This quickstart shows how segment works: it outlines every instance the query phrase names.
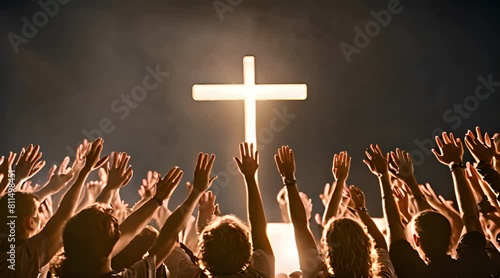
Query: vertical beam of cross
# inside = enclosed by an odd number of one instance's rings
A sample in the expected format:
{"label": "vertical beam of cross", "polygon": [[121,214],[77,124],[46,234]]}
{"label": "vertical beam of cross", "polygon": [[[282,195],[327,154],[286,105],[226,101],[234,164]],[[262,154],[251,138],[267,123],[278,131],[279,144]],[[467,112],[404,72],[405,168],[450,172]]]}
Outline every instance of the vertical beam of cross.
{"label": "vertical beam of cross", "polygon": [[245,56],[243,59],[243,84],[195,84],[192,88],[192,95],[194,100],[201,101],[228,100],[244,100],[245,126],[245,142],[254,143],[255,149],[257,148],[256,111],[256,100],[305,100],[307,97],[307,84],[255,84],[255,56]]}

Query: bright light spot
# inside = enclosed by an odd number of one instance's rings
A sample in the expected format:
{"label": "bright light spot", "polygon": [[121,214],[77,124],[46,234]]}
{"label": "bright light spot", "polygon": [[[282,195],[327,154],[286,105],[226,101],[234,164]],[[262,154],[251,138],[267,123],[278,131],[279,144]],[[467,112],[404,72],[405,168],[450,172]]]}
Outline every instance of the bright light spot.
{"label": "bright light spot", "polygon": [[299,271],[299,261],[298,256],[293,229],[293,225],[290,223],[268,223],[267,228],[267,233],[271,243],[274,252],[275,258],[275,268],[276,274],[281,273],[289,274],[295,271]]}

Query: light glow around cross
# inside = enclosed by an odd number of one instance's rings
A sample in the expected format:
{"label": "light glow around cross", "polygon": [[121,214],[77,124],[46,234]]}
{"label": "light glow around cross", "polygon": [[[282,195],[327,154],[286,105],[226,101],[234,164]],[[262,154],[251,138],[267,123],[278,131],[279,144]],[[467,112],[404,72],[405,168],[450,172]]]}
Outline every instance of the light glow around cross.
{"label": "light glow around cross", "polygon": [[307,88],[306,84],[255,84],[255,56],[245,56],[243,59],[243,84],[195,84],[192,88],[192,95],[194,100],[201,101],[230,100],[244,100],[245,126],[245,142],[254,143],[255,149],[257,145],[256,116],[256,100],[305,100],[307,97]]}

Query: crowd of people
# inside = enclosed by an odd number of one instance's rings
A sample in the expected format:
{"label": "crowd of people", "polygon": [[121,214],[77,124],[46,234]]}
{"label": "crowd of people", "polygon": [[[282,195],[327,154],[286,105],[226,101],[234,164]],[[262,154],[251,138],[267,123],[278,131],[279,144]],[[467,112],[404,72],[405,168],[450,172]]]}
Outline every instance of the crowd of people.
{"label": "crowd of people", "polygon": [[[450,132],[436,138],[435,157],[452,176],[456,203],[436,195],[430,184],[419,184],[415,178],[412,158],[406,151],[398,149],[385,154],[378,145],[372,144],[366,149],[364,162],[378,180],[386,228],[382,231],[367,212],[365,196],[360,188],[346,183],[350,172],[351,157],[345,150],[333,156],[332,174],[334,182],[326,185],[320,197],[325,207],[324,214],[311,217],[311,200],[299,188],[295,174],[296,170],[295,153],[289,146],[283,146],[276,151],[275,162],[284,185],[277,197],[284,222],[292,222],[299,261],[296,273],[275,273],[275,255],[266,231],[267,220],[256,176],[259,165],[259,155],[252,144],[240,143],[240,156],[233,158],[246,184],[248,224],[233,215],[222,215],[210,186],[217,177],[210,176],[216,155],[200,153],[196,162],[193,181],[187,183],[188,195],[181,205],[171,211],[167,203],[183,177],[183,171],[175,166],[164,175],[150,170],[138,190],[141,199],[131,207],[120,198],[120,189],[131,181],[133,170],[129,164],[130,156],[124,152],[113,152],[108,157],[102,154],[104,140],[100,138],[92,142],[85,140],[77,148],[74,161],[66,157],[59,166],[51,166],[45,185],[34,184],[33,178],[45,165],[39,145],[31,145],[0,159],[0,277],[36,278],[41,277],[81,278],[129,277],[184,277],[188,278],[209,277],[335,277],[339,278],[398,277],[469,277],[473,278],[500,277],[500,135],[491,136],[477,128],[474,132],[468,131],[463,141]],[[313,220],[322,228],[322,238],[315,238],[310,227]],[[475,161],[464,162],[464,150],[470,151]],[[98,171],[99,180],[89,181],[89,173]]]}

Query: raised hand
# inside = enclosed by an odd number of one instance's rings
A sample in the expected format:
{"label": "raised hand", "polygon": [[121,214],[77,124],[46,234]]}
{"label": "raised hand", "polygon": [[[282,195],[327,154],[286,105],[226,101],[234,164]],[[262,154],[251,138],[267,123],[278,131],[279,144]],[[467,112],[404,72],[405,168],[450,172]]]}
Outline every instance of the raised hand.
{"label": "raised hand", "polygon": [[16,175],[16,184],[19,184],[29,179],[39,172],[45,165],[45,161],[41,160],[42,154],[40,151],[40,146],[30,144],[26,149],[22,147],[22,149],[15,167]]}
{"label": "raised hand", "polygon": [[493,157],[497,154],[496,149],[496,145],[491,139],[487,132],[484,137],[478,125],[476,128],[476,133],[477,137],[469,130],[465,137],[465,142],[467,147],[472,155],[475,159],[477,163],[484,162],[488,164],[492,164]]}
{"label": "raised hand", "polygon": [[33,184],[32,181],[27,181],[25,182],[19,186],[18,190],[22,192],[31,193],[33,193],[41,188],[41,185],[37,183]]}
{"label": "raised hand", "polygon": [[215,205],[216,196],[210,191],[206,191],[208,192],[203,193],[198,203],[198,219],[197,226],[198,232],[200,232],[204,229],[207,224],[213,220],[216,209],[216,203]]}
{"label": "raised hand", "polygon": [[88,196],[90,200],[95,200],[99,195],[102,191],[105,186],[105,184],[101,181],[90,181],[88,182],[87,182],[85,188],[86,186]]}
{"label": "raised hand", "polygon": [[435,149],[432,150],[437,160],[443,164],[448,166],[452,166],[454,164],[463,164],[463,157],[464,151],[462,143],[460,139],[458,138],[455,139],[453,133],[449,133],[443,132],[442,135],[442,139],[437,136],[435,137],[436,142],[439,152]]}
{"label": "raised hand", "polygon": [[494,143],[496,151],[495,155],[495,159],[499,160],[500,158],[500,133],[495,133],[491,139],[493,140],[493,145]]}
{"label": "raised hand", "polygon": [[83,141],[77,148],[75,156],[75,160],[74,160],[71,168],[77,173],[82,169],[85,164],[85,158],[86,156],[90,150],[92,143],[90,142],[86,139],[83,140]]}
{"label": "raised hand", "polygon": [[51,196],[49,196],[43,200],[39,207],[40,217],[41,221],[40,228],[43,228],[48,221],[53,215],[53,205]]}
{"label": "raised hand", "polygon": [[106,156],[101,159],[100,160],[100,156],[102,151],[104,140],[101,138],[99,138],[92,142],[90,147],[86,153],[85,154],[85,161],[82,170],[88,173],[103,166],[109,160],[109,156]]}
{"label": "raised hand", "polygon": [[389,167],[389,172],[397,178],[407,183],[408,180],[413,178],[414,174],[414,168],[412,159],[409,153],[403,150],[397,148],[395,152],[390,152]]}
{"label": "raised hand", "polygon": [[354,204],[355,207],[353,208],[366,208],[366,201],[364,193],[361,189],[353,185],[352,184],[349,188],[350,195],[351,199]]}
{"label": "raised hand", "polygon": [[276,198],[279,205],[281,216],[284,223],[290,223],[290,216],[288,210],[288,201],[287,192],[285,187],[282,187],[278,193]]}
{"label": "raised hand", "polygon": [[371,144],[370,147],[365,150],[365,154],[367,158],[362,161],[369,167],[369,168],[372,173],[378,176],[382,175],[383,174],[388,173],[388,165],[389,155],[388,155],[384,157],[380,148],[379,145]]}
{"label": "raised hand", "polygon": [[240,172],[245,176],[254,176],[259,166],[258,161],[259,156],[258,151],[254,151],[254,147],[253,143],[249,143],[245,142],[246,143],[240,143],[239,148],[240,146],[240,154],[241,158],[234,157],[235,162],[236,162]]}
{"label": "raised hand", "polygon": [[4,194],[9,182],[8,180],[9,176],[9,171],[13,169],[12,167],[15,161],[15,159],[17,155],[16,153],[9,152],[9,155],[7,159],[3,156],[0,159],[0,180],[1,178],[0,185],[0,198]]}
{"label": "raised hand", "polygon": [[99,176],[101,182],[105,185],[108,183],[109,176],[108,173],[104,167],[103,168],[99,168],[98,172],[98,176]]}
{"label": "raised hand", "polygon": [[435,193],[433,189],[429,183],[424,184],[426,185],[419,185],[419,187],[421,191],[425,196],[428,201],[432,206],[432,207],[436,209],[444,205],[442,202]]}
{"label": "raised hand", "polygon": [[72,168],[68,167],[67,166],[69,162],[69,157],[65,157],[58,168],[55,164],[49,172],[49,182],[46,186],[54,187],[53,188],[56,193],[57,192],[63,188],[71,179],[74,175]]}
{"label": "raised hand", "polygon": [[154,171],[148,171],[145,179],[142,179],[142,183],[139,189],[138,188],[138,193],[142,199],[146,200],[153,197],[156,191],[156,185],[160,178],[160,174],[158,172]]}
{"label": "raised hand", "polygon": [[341,180],[345,181],[347,178],[349,174],[350,166],[351,162],[351,158],[346,151],[343,151],[338,154],[335,154],[333,158],[333,162],[332,171],[333,175],[336,180]]}
{"label": "raised hand", "polygon": [[205,192],[210,187],[212,183],[218,176],[210,177],[210,175],[216,156],[213,154],[210,155],[201,153],[200,152],[197,162],[194,174],[193,189],[192,193],[195,193],[199,195]]}
{"label": "raised hand", "polygon": [[331,196],[333,190],[332,186],[328,183],[326,183],[324,187],[323,193],[319,195],[319,197],[321,200],[323,205],[326,207],[329,201],[329,196]]}
{"label": "raised hand", "polygon": [[160,178],[158,182],[157,181],[156,192],[154,198],[158,200],[163,201],[170,198],[173,193],[181,180],[183,175],[183,171],[178,167],[174,167],[166,174],[164,178]]}
{"label": "raised hand", "polygon": [[107,168],[108,178],[107,187],[115,190],[129,183],[133,175],[133,169],[128,165],[130,157],[127,153],[123,152],[116,152],[112,154],[113,158],[113,163],[108,162],[108,170]]}
{"label": "raised hand", "polygon": [[284,181],[294,181],[295,179],[295,164],[294,153],[292,149],[287,146],[282,146],[282,147],[278,149],[278,154],[275,155],[275,161],[279,172]]}

